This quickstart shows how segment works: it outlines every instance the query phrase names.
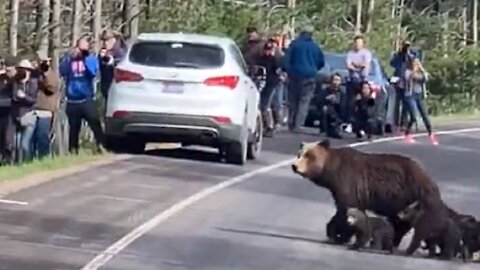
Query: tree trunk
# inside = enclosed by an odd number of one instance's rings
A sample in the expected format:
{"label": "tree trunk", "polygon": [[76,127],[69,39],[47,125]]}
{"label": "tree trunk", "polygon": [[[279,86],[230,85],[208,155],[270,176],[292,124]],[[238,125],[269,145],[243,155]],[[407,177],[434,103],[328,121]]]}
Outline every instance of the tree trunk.
{"label": "tree trunk", "polygon": [[403,13],[405,4],[405,0],[400,0],[400,2],[398,6],[398,15],[397,19],[398,19],[397,25],[396,36],[395,46],[395,50],[397,50],[399,49],[402,37],[402,25]]}
{"label": "tree trunk", "polygon": [[355,32],[356,34],[360,34],[362,29],[361,30],[362,22],[362,4],[363,0],[357,0],[356,13],[356,19]]}
{"label": "tree trunk", "polygon": [[41,0],[41,3],[39,4],[41,13],[40,20],[40,28],[38,33],[37,31],[37,35],[39,35],[38,44],[38,50],[43,53],[47,55],[49,48],[49,30],[48,30],[50,19],[50,0]]}
{"label": "tree trunk", "polygon": [[129,4],[128,10],[129,12],[128,16],[129,28],[129,38],[132,39],[136,39],[138,35],[139,27],[140,7],[140,5],[139,0],[128,0]]}
{"label": "tree trunk", "polygon": [[80,37],[81,36],[82,26],[82,19],[83,5],[82,0],[74,0],[73,5],[73,20],[71,32],[71,39],[72,45],[76,45],[75,44]]}
{"label": "tree trunk", "polygon": [[367,15],[366,32],[367,33],[369,33],[372,29],[373,21],[373,17],[375,5],[375,0],[369,0],[369,3]]}
{"label": "tree trunk", "polygon": [[471,21],[472,29],[472,41],[474,45],[477,45],[478,39],[478,0],[472,0],[472,17]]}
{"label": "tree trunk", "polygon": [[0,51],[1,53],[5,52],[6,38],[6,20],[7,16],[6,7],[7,3],[4,1],[0,3]]}
{"label": "tree trunk", "polygon": [[462,39],[461,44],[464,48],[465,47],[467,46],[468,34],[469,29],[468,10],[468,0],[463,0],[463,3],[461,17],[463,29],[462,30]]}
{"label": "tree trunk", "polygon": [[441,17],[442,23],[441,27],[442,31],[441,35],[443,55],[445,57],[447,57],[448,48],[449,26],[449,13],[450,13],[445,3],[442,3],[440,11],[441,11]]}
{"label": "tree trunk", "polygon": [[94,18],[93,29],[95,40],[95,47],[97,51],[97,53],[100,49],[101,44],[100,43],[100,37],[102,29],[102,0],[95,0],[94,9]]}
{"label": "tree trunk", "polygon": [[53,26],[51,30],[51,36],[52,40],[51,44],[52,60],[52,66],[54,70],[58,70],[58,65],[60,57],[60,50],[62,43],[61,38],[61,4],[62,6],[61,0],[52,0],[51,5],[52,3],[52,13],[51,22]]}
{"label": "tree trunk", "polygon": [[11,14],[10,25],[10,31],[9,29],[10,34],[9,38],[10,50],[10,54],[14,56],[16,56],[18,51],[18,30],[19,8],[20,0],[11,0],[10,5]]}

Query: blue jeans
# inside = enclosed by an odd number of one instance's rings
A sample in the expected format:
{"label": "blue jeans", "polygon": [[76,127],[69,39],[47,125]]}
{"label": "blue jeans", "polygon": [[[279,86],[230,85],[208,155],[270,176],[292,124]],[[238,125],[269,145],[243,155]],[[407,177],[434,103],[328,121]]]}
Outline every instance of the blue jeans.
{"label": "blue jeans", "polygon": [[18,148],[20,154],[19,161],[28,161],[32,159],[33,157],[33,142],[32,140],[35,132],[36,124],[36,123],[27,126],[21,127],[21,128],[19,132],[18,131],[16,137],[17,147]]}
{"label": "blue jeans", "polygon": [[404,97],[404,106],[407,110],[408,113],[410,117],[407,127],[406,133],[409,134],[412,127],[416,120],[416,118],[417,110],[420,115],[423,121],[428,133],[430,134],[432,133],[432,129],[431,125],[423,98],[421,94],[412,94],[412,95]]}
{"label": "blue jeans", "polygon": [[46,156],[50,153],[50,134],[52,119],[51,117],[38,117],[35,132],[35,143],[38,156],[38,158],[42,158]]}
{"label": "blue jeans", "polygon": [[274,117],[274,121],[278,124],[282,122],[283,112],[284,94],[285,84],[281,81],[277,86],[275,91],[274,92],[270,108],[271,106],[272,113]]}

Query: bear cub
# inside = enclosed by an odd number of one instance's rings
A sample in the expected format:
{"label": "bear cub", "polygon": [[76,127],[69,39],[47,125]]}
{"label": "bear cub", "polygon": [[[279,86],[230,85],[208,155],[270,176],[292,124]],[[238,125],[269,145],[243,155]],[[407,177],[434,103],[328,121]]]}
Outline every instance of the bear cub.
{"label": "bear cub", "polygon": [[354,243],[350,248],[353,249],[357,249],[362,248],[369,244],[371,249],[378,250],[385,250],[393,253],[395,232],[393,226],[391,225],[386,217],[378,216],[369,216],[366,212],[362,211],[357,208],[348,208],[347,213],[347,223],[354,228],[356,241]]}
{"label": "bear cub", "polygon": [[426,242],[431,249],[429,253],[435,253],[435,248],[436,246],[440,247],[440,258],[448,260],[452,259],[456,254],[460,253],[465,258],[461,231],[457,224],[450,216],[447,209],[441,205],[428,205],[424,203],[422,204],[417,201],[411,204],[404,210],[399,213],[398,217],[403,220],[411,223],[414,229],[414,234],[410,244],[406,251],[406,255],[412,255],[421,245],[422,241]]}

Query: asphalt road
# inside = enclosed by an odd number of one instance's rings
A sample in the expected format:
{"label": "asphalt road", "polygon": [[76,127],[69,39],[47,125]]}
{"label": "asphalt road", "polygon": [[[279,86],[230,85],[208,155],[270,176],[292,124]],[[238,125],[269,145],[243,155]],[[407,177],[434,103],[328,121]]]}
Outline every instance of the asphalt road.
{"label": "asphalt road", "polygon": [[[13,194],[3,199],[18,201],[19,204],[0,204],[0,269],[16,270],[93,269],[129,270],[224,269],[286,269],[290,270],[325,269],[365,270],[380,269],[398,270],[403,269],[479,269],[478,265],[348,251],[344,247],[332,246],[322,243],[325,238],[325,223],[335,211],[329,193],[294,175],[287,164],[297,151],[300,142],[317,140],[317,136],[298,136],[279,134],[277,138],[265,142],[263,155],[260,160],[241,167],[219,163],[215,154],[192,150],[175,150],[157,151],[73,175]],[[407,145],[402,141],[387,141],[358,147],[366,151],[403,153],[419,160],[440,185],[444,199],[454,208],[480,217],[480,131],[439,136],[440,146],[432,146],[422,137],[416,145]]]}

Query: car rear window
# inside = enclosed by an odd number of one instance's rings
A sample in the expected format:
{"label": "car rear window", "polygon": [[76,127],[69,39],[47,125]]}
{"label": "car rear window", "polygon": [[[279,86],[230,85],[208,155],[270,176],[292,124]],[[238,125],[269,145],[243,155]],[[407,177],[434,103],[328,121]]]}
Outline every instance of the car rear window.
{"label": "car rear window", "polygon": [[219,67],[223,65],[225,56],[222,48],[212,45],[188,43],[184,42],[141,42],[133,45],[129,55],[129,60],[133,63],[150,66],[163,67],[190,68],[203,69]]}
{"label": "car rear window", "polygon": [[[331,70],[347,70],[346,63],[346,54],[344,55],[324,54],[326,66]],[[370,69],[370,73],[369,75],[375,76],[377,72],[377,64],[375,60],[372,60],[372,61]]]}

